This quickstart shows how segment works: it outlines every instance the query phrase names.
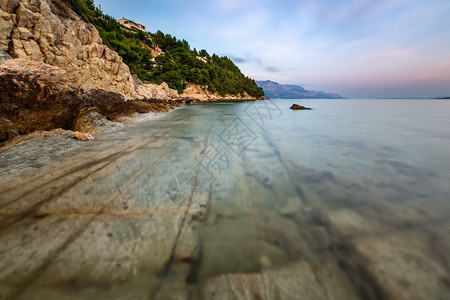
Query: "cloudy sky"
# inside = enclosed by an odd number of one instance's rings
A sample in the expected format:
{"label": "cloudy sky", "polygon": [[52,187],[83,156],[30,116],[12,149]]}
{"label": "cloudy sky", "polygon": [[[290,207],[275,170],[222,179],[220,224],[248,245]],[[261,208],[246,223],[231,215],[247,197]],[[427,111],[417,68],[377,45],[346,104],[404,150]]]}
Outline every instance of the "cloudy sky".
{"label": "cloudy sky", "polygon": [[450,0],[189,0],[135,0],[96,0],[104,12],[116,18],[127,17],[143,24],[152,32],[159,30],[187,40],[192,47],[232,58],[245,74],[258,80],[273,80],[281,83],[300,84],[306,88],[339,93],[345,97],[358,98],[450,96]]}

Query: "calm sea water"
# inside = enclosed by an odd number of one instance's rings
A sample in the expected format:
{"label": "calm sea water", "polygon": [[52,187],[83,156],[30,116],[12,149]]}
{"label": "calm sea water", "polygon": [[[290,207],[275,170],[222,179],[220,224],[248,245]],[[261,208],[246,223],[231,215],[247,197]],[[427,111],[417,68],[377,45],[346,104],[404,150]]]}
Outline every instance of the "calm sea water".
{"label": "calm sea water", "polygon": [[[393,200],[406,201],[418,198],[433,200],[448,200],[450,192],[450,101],[416,100],[273,100],[256,102],[208,104],[186,107],[172,113],[165,121],[175,118],[192,119],[187,128],[182,128],[180,138],[190,140],[184,153],[199,150],[199,156],[195,157],[215,179],[230,181],[237,185],[244,183],[233,180],[232,172],[244,168],[253,168],[266,176],[271,188],[276,189],[285,184],[284,178],[277,178],[273,172],[286,172],[292,184],[304,185],[333,183],[342,188],[341,192],[352,194],[356,202]],[[313,108],[313,111],[293,111],[288,108],[295,102]],[[356,200],[356,193],[366,191],[364,198]]]}
{"label": "calm sea water", "polygon": [[[201,281],[219,274],[255,272],[300,261],[306,261],[312,266],[339,277],[347,277],[357,289],[360,297],[429,298],[443,299],[449,295],[450,237],[450,101],[416,100],[275,100],[266,102],[209,104],[186,107],[174,112],[166,118],[192,118],[192,122],[180,131],[180,138],[187,141],[177,149],[197,162],[188,167],[182,163],[169,174],[191,187],[188,191],[207,191],[209,195],[209,209],[206,219],[201,224],[202,257],[197,275]],[[172,200],[183,202],[179,185],[172,182],[168,189],[173,188]],[[288,109],[294,102],[314,109],[310,111],[293,111]],[[338,275],[332,266],[335,262],[346,275]],[[189,194],[192,201],[196,201],[195,194]],[[333,280],[316,275],[323,281]],[[333,282],[341,287],[346,284]]]}
{"label": "calm sea water", "polygon": [[[55,290],[59,296],[75,289],[60,289],[62,282],[73,284],[79,293],[104,296],[108,290],[142,296],[188,295],[192,298],[227,299],[232,293],[236,298],[273,299],[296,299],[300,295],[306,299],[450,299],[450,101],[424,100],[273,100],[269,101],[200,104],[179,108],[158,119],[116,133],[99,135],[90,143],[76,143],[72,151],[65,151],[68,140],[47,140],[30,148],[30,143],[2,152],[0,171],[6,183],[1,201],[4,224],[19,224],[11,239],[28,243],[2,249],[7,261],[2,262],[19,277],[34,268],[43,274],[30,293]],[[30,235],[27,228],[46,228],[51,231],[70,238],[63,248],[48,235]],[[48,238],[50,247],[64,250],[49,262],[45,253],[32,247],[33,238],[39,246]],[[294,103],[312,107],[312,111],[293,111],[288,108]],[[29,259],[14,257],[18,249],[31,252]],[[71,233],[81,222],[86,222],[81,232]],[[48,147],[57,142],[59,147]]]}

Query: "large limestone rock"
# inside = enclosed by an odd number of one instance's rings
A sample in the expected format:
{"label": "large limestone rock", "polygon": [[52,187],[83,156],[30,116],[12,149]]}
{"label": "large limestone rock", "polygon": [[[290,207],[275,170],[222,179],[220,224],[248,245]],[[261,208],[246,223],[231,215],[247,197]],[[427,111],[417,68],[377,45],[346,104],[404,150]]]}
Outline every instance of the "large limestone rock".
{"label": "large limestone rock", "polygon": [[145,99],[127,100],[123,95],[109,91],[98,89],[84,90],[70,80],[68,73],[60,68],[36,61],[21,59],[11,59],[0,62],[0,142],[10,139],[18,135],[30,133],[39,130],[43,131],[58,128],[87,132],[93,134],[116,131],[122,129],[123,125],[119,123],[121,117],[127,116],[132,117],[138,114],[156,113],[168,111],[178,106],[178,102],[172,101]]}
{"label": "large limestone rock", "polygon": [[70,81],[66,72],[59,68],[35,61],[19,59],[4,60],[0,65],[0,118],[4,118],[2,124],[9,127],[4,130],[9,133],[4,135],[3,139],[11,138],[11,132],[16,132],[20,134],[25,134],[37,130],[48,130],[56,128],[70,129],[78,106],[82,98],[80,89]]}
{"label": "large limestone rock", "polygon": [[224,99],[226,100],[245,99],[249,100],[253,99],[257,99],[257,98],[250,96],[247,92],[242,95],[233,95],[229,94],[222,96],[216,93],[212,93],[208,91],[208,89],[201,86],[197,84],[192,83],[188,83],[186,88],[180,96],[183,98],[192,98],[197,99],[201,101],[216,100],[220,100]]}
{"label": "large limestone rock", "polygon": [[14,15],[8,12],[15,10],[18,5],[19,1],[17,0],[13,1],[7,0],[0,0],[0,49],[7,50],[9,46],[10,39],[14,25]]}
{"label": "large limestone rock", "polygon": [[104,116],[99,113],[95,107],[86,107],[81,110],[77,118],[74,123],[74,130],[81,132],[87,132],[95,134],[102,132],[112,132],[117,131],[123,128],[125,126],[122,124],[117,122],[113,122],[109,120]]}
{"label": "large limestone rock", "polygon": [[103,44],[98,32],[94,26],[83,21],[64,3],[59,0],[0,0],[0,48],[8,52],[12,57],[33,60],[59,67],[67,72],[68,79],[82,88],[98,88],[122,94],[128,98],[132,98],[136,96],[134,83],[129,69],[122,61],[121,57]]}
{"label": "large limestone rock", "polygon": [[182,97],[199,99],[199,100],[203,101],[217,98],[216,95],[212,94],[205,90],[200,87],[199,85],[191,83],[188,83],[188,84],[182,95],[181,94]]}
{"label": "large limestone rock", "polygon": [[146,84],[140,85],[137,89],[138,96],[142,98],[161,100],[170,100],[178,97],[178,93],[176,90],[169,88],[169,86],[165,82],[160,85],[154,84]]}

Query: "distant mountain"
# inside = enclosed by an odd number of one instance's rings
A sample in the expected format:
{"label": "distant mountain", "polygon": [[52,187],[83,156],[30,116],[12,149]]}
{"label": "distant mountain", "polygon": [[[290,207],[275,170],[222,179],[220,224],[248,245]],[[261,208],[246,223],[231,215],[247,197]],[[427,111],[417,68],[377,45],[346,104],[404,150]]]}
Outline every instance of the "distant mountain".
{"label": "distant mountain", "polygon": [[263,88],[266,97],[271,98],[296,99],[345,99],[337,94],[327,93],[319,91],[313,91],[307,90],[302,87],[297,85],[293,85],[279,84],[279,83],[268,80],[266,81],[256,81],[256,83],[259,87]]}

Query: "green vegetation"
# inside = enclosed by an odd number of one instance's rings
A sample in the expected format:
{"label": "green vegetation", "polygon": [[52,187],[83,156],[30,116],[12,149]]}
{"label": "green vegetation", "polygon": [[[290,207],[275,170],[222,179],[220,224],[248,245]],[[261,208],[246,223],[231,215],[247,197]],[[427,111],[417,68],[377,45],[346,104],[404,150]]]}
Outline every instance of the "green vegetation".
{"label": "green vegetation", "polygon": [[[113,18],[105,14],[95,7],[93,0],[64,0],[69,3],[76,13],[86,21],[96,26],[105,44],[119,54],[130,68],[131,72],[135,74],[142,80],[159,84],[165,82],[180,93],[186,88],[187,82],[198,84],[212,92],[223,96],[227,94],[236,95],[244,95],[245,92],[254,97],[260,97],[264,96],[263,90],[257,86],[254,80],[244,76],[237,66],[228,58],[215,55],[209,55],[206,50],[197,51],[196,49],[192,50],[188,42],[159,31],[153,34],[126,28],[121,25]],[[157,56],[153,60],[152,51],[157,45],[165,54]]]}

